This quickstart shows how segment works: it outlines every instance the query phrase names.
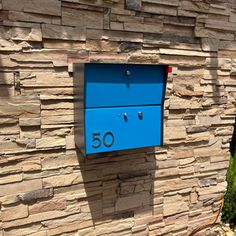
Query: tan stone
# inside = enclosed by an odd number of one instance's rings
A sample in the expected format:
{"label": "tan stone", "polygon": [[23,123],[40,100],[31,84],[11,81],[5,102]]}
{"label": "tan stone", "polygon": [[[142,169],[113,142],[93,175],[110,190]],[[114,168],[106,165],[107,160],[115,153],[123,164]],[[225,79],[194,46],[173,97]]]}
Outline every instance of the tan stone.
{"label": "tan stone", "polygon": [[169,5],[169,6],[164,5],[160,4],[143,4],[142,7],[142,11],[150,13],[158,14],[162,14],[167,15],[176,16],[177,14],[177,8],[174,6]]}
{"label": "tan stone", "polygon": [[4,165],[6,166],[1,166],[0,169],[0,173],[1,175],[12,174],[21,172],[21,166],[19,165],[13,165],[15,166],[9,165]]}
{"label": "tan stone", "polygon": [[45,137],[47,138],[43,138],[36,140],[36,148],[40,149],[41,148],[50,148],[65,147],[66,143],[65,144],[65,140],[64,138],[50,137]]}
{"label": "tan stone", "polygon": [[[13,68],[17,66],[17,63],[13,61],[10,60],[10,56],[8,55],[0,55],[0,62],[1,60],[0,68],[5,67],[11,67],[9,68],[13,67]],[[1,27],[0,29],[0,34],[1,32]]]}
{"label": "tan stone", "polygon": [[43,24],[42,26],[42,30],[43,38],[52,39],[72,40],[76,40],[81,41],[85,40],[85,31],[83,28],[79,27],[74,27],[62,26],[47,24]]}
{"label": "tan stone", "polygon": [[42,165],[43,169],[55,169],[68,166],[74,166],[79,165],[79,161],[77,156],[74,152],[74,154],[70,154],[64,155],[66,154],[52,156],[50,157],[46,157],[42,159]]}
{"label": "tan stone", "polygon": [[47,211],[49,212],[44,212],[36,214],[31,215],[27,218],[23,219],[19,219],[12,221],[8,222],[4,222],[2,225],[3,228],[5,229],[14,227],[16,225],[18,226],[32,224],[32,223],[41,222],[50,219],[65,217],[69,215],[74,214],[70,212],[70,213],[63,211]]}
{"label": "tan stone", "polygon": [[184,127],[166,127],[165,126],[164,133],[165,140],[173,140],[186,139],[187,135],[186,132],[186,128]]}
{"label": "tan stone", "polygon": [[47,234],[48,236],[47,231],[42,231],[40,232],[32,233],[31,236],[47,236]]}
{"label": "tan stone", "polygon": [[236,49],[236,42],[234,41],[227,41],[224,40],[220,41],[219,45],[219,49],[230,50],[235,51]]}
{"label": "tan stone", "polygon": [[[43,42],[43,44],[44,48],[49,49],[61,49],[61,48],[69,50],[81,50],[85,49],[85,45],[84,42],[70,41],[59,40],[55,39],[56,40],[45,39]],[[45,23],[47,23],[46,21]]]}
{"label": "tan stone", "polygon": [[226,169],[227,169],[229,165],[228,161],[226,161],[222,162],[210,163],[211,164],[207,165],[202,166],[201,171],[202,172],[208,172],[217,170]]}
{"label": "tan stone", "polygon": [[[11,55],[11,59],[18,62],[19,64],[22,63],[29,63],[29,65],[33,62],[35,66],[39,64],[44,63],[52,64],[55,66],[60,67],[67,66],[67,56],[61,50],[60,54],[57,50],[49,50],[45,49],[41,51],[35,50],[33,50],[29,52],[25,52],[24,54],[15,54]],[[20,79],[23,79],[21,75],[23,75],[27,74],[29,76],[31,73],[31,75],[32,76],[33,73],[29,72],[25,73],[21,73],[20,75]],[[32,77],[31,77],[25,78],[27,79],[32,79]]]}
{"label": "tan stone", "polygon": [[5,184],[11,183],[18,182],[22,181],[22,174],[18,173],[19,174],[13,174],[6,176],[1,176],[0,181],[0,185]]}
{"label": "tan stone", "polygon": [[149,64],[147,63],[151,64],[154,64],[159,63],[159,55],[149,54],[143,54],[140,52],[135,53],[131,54],[129,58],[128,59],[129,63],[134,63]]}
{"label": "tan stone", "polygon": [[18,219],[25,218],[28,216],[28,207],[25,205],[22,204],[14,207],[10,207],[4,208],[4,210],[2,212],[2,220],[5,221],[10,221]]}
{"label": "tan stone", "polygon": [[170,109],[197,109],[201,108],[201,100],[195,99],[187,99],[176,97],[172,97],[174,98],[170,99]]}
{"label": "tan stone", "polygon": [[189,134],[187,140],[188,141],[198,142],[203,141],[208,141],[210,138],[210,132],[203,132],[199,133]]}
{"label": "tan stone", "polygon": [[161,169],[156,171],[155,173],[155,177],[158,178],[167,177],[174,176],[178,176],[180,173],[179,168],[168,168],[166,169]]}
{"label": "tan stone", "polygon": [[203,51],[212,51],[214,52],[218,51],[219,46],[220,42],[218,39],[208,38],[202,38],[201,41],[201,46]]}
{"label": "tan stone", "polygon": [[143,24],[137,23],[124,23],[124,30],[126,31],[141,32],[158,33],[162,33],[163,25],[162,23],[148,24],[149,23],[144,24],[143,22]]}
{"label": "tan stone", "polygon": [[36,139],[41,138],[41,132],[39,128],[37,127],[31,126],[33,127],[28,128],[30,127],[21,127],[20,134],[20,138],[25,138]]}
{"label": "tan stone", "polygon": [[131,32],[115,31],[101,30],[91,29],[87,29],[87,39],[92,39],[96,40],[100,39],[105,39],[105,40],[109,39],[113,41],[123,41],[138,42],[142,42],[143,40],[143,34],[141,33]]}
{"label": "tan stone", "polygon": [[82,183],[83,182],[83,178],[81,173],[80,172],[76,173],[76,172],[72,174],[62,175],[55,176],[44,178],[43,181],[43,186],[46,187],[57,187],[68,186],[74,184]]}
{"label": "tan stone", "polygon": [[21,21],[28,22],[45,23],[49,23],[49,24],[53,22],[53,19],[57,19],[56,17],[54,18],[51,15],[50,17],[46,15],[42,15],[31,13],[22,12],[16,11],[9,11],[8,15],[8,19],[11,21]]}
{"label": "tan stone", "polygon": [[235,27],[236,27],[236,23],[233,23],[225,21],[213,20],[207,19],[206,23],[205,27],[206,25],[206,28],[211,28],[219,30],[234,31]]}
{"label": "tan stone", "polygon": [[22,0],[20,3],[16,0],[3,0],[3,9],[6,10],[12,10],[21,11],[38,13],[52,15],[61,15],[61,2],[57,0],[38,0],[40,1],[34,0]]}
{"label": "tan stone", "polygon": [[0,196],[0,200],[2,203],[3,204],[7,205],[19,203],[19,200],[17,196],[13,195],[9,195],[1,197]]}
{"label": "tan stone", "polygon": [[124,28],[124,27],[123,23],[117,22],[110,22],[110,28],[113,30],[118,30],[122,31]]}
{"label": "tan stone", "polygon": [[164,200],[164,216],[168,216],[183,212],[190,210],[189,209],[188,203],[184,201],[184,197],[183,199],[180,195],[174,195],[176,196],[165,197]]}
{"label": "tan stone", "polygon": [[29,214],[35,214],[43,212],[58,210],[58,211],[61,210],[61,211],[66,209],[66,203],[65,199],[52,199],[52,200],[40,202],[33,205],[29,206]]}
{"label": "tan stone", "polygon": [[41,122],[40,123],[40,118],[20,118],[19,121],[19,125],[22,126],[40,126]]}
{"label": "tan stone", "polygon": [[106,40],[100,40],[102,41],[94,40],[86,40],[86,48],[92,51],[97,51],[112,52],[116,52],[121,50],[118,48],[119,44],[118,42],[113,42]]}
{"label": "tan stone", "polygon": [[73,114],[69,115],[65,115],[55,116],[50,117],[48,116],[46,117],[42,117],[41,120],[42,125],[53,124],[67,124],[74,123],[74,118]]}
{"label": "tan stone", "polygon": [[11,152],[18,150],[24,150],[26,146],[27,145],[20,145],[16,142],[14,140],[12,141],[0,141],[0,152],[3,153],[10,151],[13,151]]}
{"label": "tan stone", "polygon": [[160,63],[176,65],[180,66],[189,67],[195,66],[198,67],[205,65],[205,59],[201,57],[194,57],[194,56],[190,58],[190,57],[183,56],[179,55],[180,56],[170,55],[166,55],[162,54],[161,56],[160,54]]}
{"label": "tan stone", "polygon": [[40,111],[40,107],[39,100],[29,96],[28,98],[21,96],[23,97],[5,98],[1,98],[0,103],[0,115],[5,115],[7,114],[9,116],[16,115],[22,117],[39,117]]}
{"label": "tan stone", "polygon": [[179,163],[181,167],[182,166],[183,166],[191,164],[195,161],[195,158],[191,157],[193,158],[188,158],[180,159]]}
{"label": "tan stone", "polygon": [[177,160],[176,160],[166,160],[162,161],[159,161],[157,162],[159,170],[160,169],[164,168],[177,167],[179,163]]}
{"label": "tan stone", "polygon": [[142,2],[153,3],[164,5],[171,6],[179,6],[179,1],[177,0],[172,0],[171,2],[167,2],[164,0],[142,0]]}
{"label": "tan stone", "polygon": [[90,28],[103,29],[103,13],[101,12],[90,11],[86,10],[78,9],[64,8],[63,6],[62,11],[62,25],[74,26],[78,26],[82,28],[86,27]]}
{"label": "tan stone", "polygon": [[197,190],[196,190],[200,196],[203,195],[218,193],[224,193],[226,191],[227,183],[225,182],[221,182],[223,183],[219,183],[215,186],[206,187],[202,188],[197,188]]}
{"label": "tan stone", "polygon": [[0,72],[0,83],[1,85],[5,84],[3,85],[7,84],[9,85],[14,83],[14,74],[10,72],[11,73],[7,72],[9,73]]}
{"label": "tan stone", "polygon": [[[66,91],[66,87],[71,86],[73,86],[73,82],[70,77],[69,79],[68,73],[58,73],[60,74],[49,72],[33,72],[29,71],[31,72],[21,72],[20,74],[20,78],[21,82],[24,87],[34,87],[34,89],[37,89],[37,87],[47,87],[50,92],[50,87],[63,87],[65,92]],[[48,62],[56,60],[58,61],[60,56],[60,64],[68,65],[67,64],[67,56],[64,54],[57,55],[59,54],[58,52],[52,53],[47,54],[48,50],[44,53],[39,53],[35,52],[34,54],[29,54],[23,58],[22,57],[18,57],[18,59],[15,55],[15,59],[17,59],[21,61],[23,60],[27,61],[28,60],[33,60],[36,62],[40,60],[39,58],[41,58],[41,62],[43,57],[45,62]],[[55,92],[59,91],[59,93],[63,94],[63,92],[59,90],[55,90]],[[53,89],[52,92],[50,93],[53,93]]]}
{"label": "tan stone", "polygon": [[6,232],[6,229],[4,233],[6,236],[21,235],[25,235],[29,234],[35,236],[48,236],[44,234],[41,234],[40,229],[41,231],[41,225],[39,224],[32,224],[30,228],[28,227],[14,227],[7,230]]}
{"label": "tan stone", "polygon": [[81,220],[78,220],[71,223],[59,226],[58,226],[54,228],[49,229],[48,234],[48,235],[52,236],[54,235],[58,235],[62,233],[62,232],[65,233],[72,232],[78,230],[78,235],[80,236],[89,235],[89,233],[94,231],[93,228],[91,228],[83,230],[85,228],[92,227],[93,225],[93,221],[91,220],[84,220],[82,223]]}
{"label": "tan stone", "polygon": [[22,162],[21,164],[22,166],[22,171],[24,172],[28,172],[41,170],[41,162],[38,158],[38,160],[30,160],[26,161],[28,160]]}
{"label": "tan stone", "polygon": [[42,181],[39,179],[33,179],[35,180],[24,181],[17,183],[13,183],[1,186],[0,196],[12,195],[14,194],[16,195],[20,193],[34,190],[41,189],[42,187]]}
{"label": "tan stone", "polygon": [[224,70],[231,70],[232,68],[232,61],[231,59],[221,58],[208,58],[207,57],[206,62],[207,67],[211,67],[216,68],[218,67]]}
{"label": "tan stone", "polygon": [[[171,35],[179,37],[183,37],[192,38],[194,34],[192,27],[192,26],[187,25],[187,26],[179,24],[173,24],[172,22],[169,24],[165,24],[163,28],[163,33],[167,35]],[[169,38],[168,41],[172,41],[170,36],[170,40]],[[191,49],[192,50],[193,50],[192,46]]]}
{"label": "tan stone", "polygon": [[194,155],[194,154],[193,150],[183,150],[181,151],[176,151],[173,156],[174,159],[188,159],[193,157]]}
{"label": "tan stone", "polygon": [[180,167],[179,170],[179,174],[182,175],[187,175],[194,174],[195,171],[194,166],[187,166],[185,167]]}
{"label": "tan stone", "polygon": [[[30,47],[29,43],[25,42],[20,42],[16,43],[10,42],[7,40],[2,38],[1,40],[0,38],[0,42],[1,48],[0,46],[0,51],[5,52],[9,52],[18,51],[22,50],[23,47]],[[5,31],[3,27],[2,29],[1,27],[0,32],[5,33],[6,31],[6,29]]]}
{"label": "tan stone", "polygon": [[206,57],[211,55],[208,53],[196,51],[185,50],[169,49],[161,48],[160,50],[160,54],[173,55],[178,55],[193,56]]}
{"label": "tan stone", "polygon": [[202,26],[196,26],[195,29],[195,36],[198,37],[205,37],[203,38],[207,37],[217,39],[229,40],[233,40],[234,38],[234,37],[233,33],[226,32],[222,32],[218,30],[208,29],[207,29]]}
{"label": "tan stone", "polygon": [[165,192],[172,190],[170,191],[185,189],[185,188],[189,188],[189,186],[194,187],[194,186],[198,186],[198,180],[197,178],[193,178],[192,179],[188,179],[184,180],[180,179],[165,180],[167,179],[161,180],[157,180],[159,181],[154,182],[154,192],[158,192],[167,191]]}
{"label": "tan stone", "polygon": [[191,192],[190,197],[190,201],[192,204],[197,203],[198,199],[198,195],[197,192]]}
{"label": "tan stone", "polygon": [[66,148],[67,150],[71,149],[75,149],[76,148],[75,141],[75,136],[73,135],[70,135],[66,136]]}
{"label": "tan stone", "polygon": [[185,1],[185,0],[181,2],[181,8],[185,10],[200,12],[204,13],[209,11],[210,4],[203,2],[199,2]]}
{"label": "tan stone", "polygon": [[34,27],[30,28],[24,27],[13,27],[11,28],[7,29],[5,33],[6,37],[10,38],[14,40],[18,40],[35,41],[42,41],[42,33],[40,27]]}
{"label": "tan stone", "polygon": [[130,209],[144,206],[149,204],[150,202],[150,194],[147,192],[142,192],[144,193],[134,194],[131,196],[118,198],[115,204],[115,210],[117,211],[121,211]]}
{"label": "tan stone", "polygon": [[236,23],[236,12],[234,11],[230,11],[230,16],[229,21],[232,22]]}
{"label": "tan stone", "polygon": [[[70,96],[60,95],[59,96],[55,95],[41,94],[40,96],[40,100],[46,100],[44,101],[51,100],[70,100],[74,99],[74,96]],[[55,110],[54,112],[56,112]]]}

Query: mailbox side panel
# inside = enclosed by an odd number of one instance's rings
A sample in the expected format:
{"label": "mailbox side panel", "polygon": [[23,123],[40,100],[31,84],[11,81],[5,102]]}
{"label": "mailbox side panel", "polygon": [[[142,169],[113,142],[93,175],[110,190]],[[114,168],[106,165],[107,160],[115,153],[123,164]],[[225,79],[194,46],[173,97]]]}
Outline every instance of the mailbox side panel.
{"label": "mailbox side panel", "polygon": [[163,65],[164,70],[163,79],[163,85],[162,89],[163,89],[162,93],[162,97],[161,108],[162,106],[161,115],[161,141],[160,145],[161,147],[164,143],[164,104],[165,100],[166,88],[168,76],[168,67],[170,66],[166,65]]}
{"label": "mailbox side panel", "polygon": [[84,99],[85,91],[84,87],[85,79],[84,75],[85,73],[85,65],[83,64],[75,64],[74,67],[74,100],[75,98],[74,107],[74,113],[75,121],[74,119],[75,125],[75,142],[77,147],[81,150],[83,154],[86,154],[85,137],[85,123],[84,116],[85,112],[84,107]]}

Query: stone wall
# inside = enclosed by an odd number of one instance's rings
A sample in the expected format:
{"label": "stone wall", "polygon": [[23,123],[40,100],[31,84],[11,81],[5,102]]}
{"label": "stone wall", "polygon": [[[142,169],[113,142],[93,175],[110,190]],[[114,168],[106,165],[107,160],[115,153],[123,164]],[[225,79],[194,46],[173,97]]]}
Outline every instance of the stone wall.
{"label": "stone wall", "polygon": [[[235,114],[236,84],[236,3],[232,0],[125,0],[56,0],[0,0],[0,97],[0,236],[21,235],[39,236],[54,235],[122,236],[127,235],[207,235],[212,225],[220,220],[220,211],[226,186],[225,179],[229,156],[229,144],[232,137]],[[94,62],[171,64],[173,72],[168,79],[165,103],[165,142],[163,147],[141,149],[89,156],[85,160],[74,146],[74,90],[73,63]]]}

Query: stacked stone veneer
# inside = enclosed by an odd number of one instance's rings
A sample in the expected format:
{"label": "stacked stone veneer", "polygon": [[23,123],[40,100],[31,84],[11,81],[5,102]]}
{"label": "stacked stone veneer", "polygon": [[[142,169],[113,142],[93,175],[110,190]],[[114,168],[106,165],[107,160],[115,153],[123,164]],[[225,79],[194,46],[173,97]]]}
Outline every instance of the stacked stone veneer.
{"label": "stacked stone veneer", "polygon": [[[0,157],[0,236],[17,235],[43,236],[50,235],[84,235],[93,236],[104,235],[108,236],[135,235],[191,235],[202,229],[199,235],[209,234],[208,228],[220,219],[220,211],[226,187],[225,180],[229,157],[229,143],[232,136],[235,113],[236,82],[236,3],[232,0],[191,0],[126,0],[122,0],[1,0],[0,29]],[[115,153],[95,155],[84,159],[74,145],[74,117],[75,113],[74,92],[76,78],[73,74],[73,64],[81,62],[142,63],[169,64],[173,66],[173,73],[169,76],[166,90],[165,109],[165,143],[164,147],[124,151]]]}

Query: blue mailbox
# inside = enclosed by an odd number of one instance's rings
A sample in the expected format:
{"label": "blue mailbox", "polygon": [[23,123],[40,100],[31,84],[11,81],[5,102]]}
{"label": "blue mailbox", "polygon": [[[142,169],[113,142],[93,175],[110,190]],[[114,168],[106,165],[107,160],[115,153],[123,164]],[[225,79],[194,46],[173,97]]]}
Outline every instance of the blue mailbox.
{"label": "blue mailbox", "polygon": [[158,146],[162,145],[163,139],[163,106],[164,100],[168,66],[164,65],[112,64],[87,63],[76,65],[75,70],[78,93],[76,114],[77,112],[76,125],[76,144],[84,154],[89,154],[153,146]]}

